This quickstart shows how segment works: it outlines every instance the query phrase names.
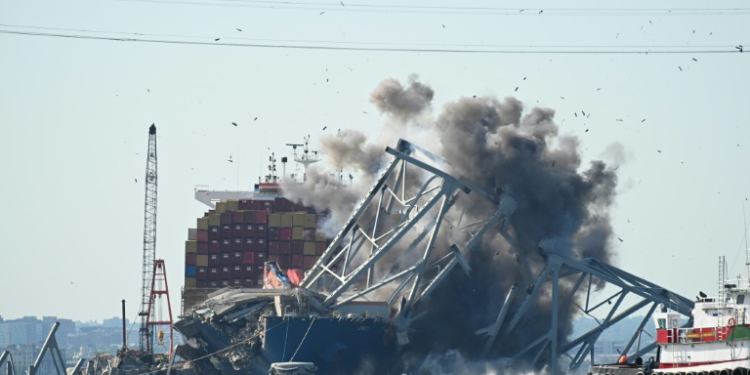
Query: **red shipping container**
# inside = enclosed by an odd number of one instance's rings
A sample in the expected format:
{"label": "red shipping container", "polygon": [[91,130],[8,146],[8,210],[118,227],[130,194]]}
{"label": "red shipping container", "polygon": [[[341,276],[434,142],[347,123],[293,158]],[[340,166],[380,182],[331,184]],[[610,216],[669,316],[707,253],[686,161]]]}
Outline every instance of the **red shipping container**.
{"label": "red shipping container", "polygon": [[239,210],[249,210],[250,208],[250,201],[245,199],[241,199],[243,200],[239,200],[238,206]]}
{"label": "red shipping container", "polygon": [[199,280],[207,280],[208,278],[208,268],[206,267],[197,267],[196,270],[196,279]]}
{"label": "red shipping container", "polygon": [[291,254],[291,242],[287,241],[283,241],[279,243],[279,254]]}
{"label": "red shipping container", "polygon": [[220,245],[219,240],[211,240],[211,241],[209,244],[209,253],[219,253],[220,251]]}
{"label": "red shipping container", "polygon": [[315,243],[315,255],[322,255],[325,251],[327,247],[327,246],[326,242],[324,242],[320,241]]}
{"label": "red shipping container", "polygon": [[245,251],[254,251],[255,247],[255,239],[251,238],[246,238],[242,250]]}
{"label": "red shipping container", "polygon": [[268,246],[268,253],[271,254],[279,254],[279,242],[275,241],[269,241]]}
{"label": "red shipping container", "polygon": [[278,241],[280,238],[280,233],[279,229],[281,228],[269,227],[267,231],[268,233],[268,239],[271,240]]}
{"label": "red shipping container", "polygon": [[267,224],[268,218],[268,212],[266,211],[256,211],[255,223],[260,224]]}
{"label": "red shipping container", "polygon": [[303,266],[303,255],[299,254],[292,254],[291,257],[291,265],[290,263],[291,268],[299,268]]}
{"label": "red shipping container", "polygon": [[242,268],[242,277],[245,277],[250,278],[254,277],[255,273],[254,265],[243,265]]}
{"label": "red shipping container", "polygon": [[198,279],[196,282],[196,288],[200,289],[207,288],[208,284],[208,281],[206,280],[202,280]]}
{"label": "red shipping container", "polygon": [[208,254],[209,252],[208,247],[208,243],[202,242],[198,242],[197,245],[197,254]]}
{"label": "red shipping container", "polygon": [[207,243],[208,241],[208,230],[198,230],[197,233],[196,238],[199,243]]}
{"label": "red shipping container", "polygon": [[292,228],[280,228],[280,240],[285,241],[291,241],[292,239]]}
{"label": "red shipping container", "polygon": [[243,221],[244,211],[235,211],[233,214],[233,223],[242,223]]}
{"label": "red shipping container", "polygon": [[230,274],[231,278],[241,278],[243,273],[244,266],[240,265],[235,265],[230,267]]}
{"label": "red shipping container", "polygon": [[232,257],[232,253],[230,252],[224,252],[220,254],[220,265],[225,266],[231,265]]}
{"label": "red shipping container", "polygon": [[244,224],[234,224],[232,230],[233,236],[236,237],[247,237]]}
{"label": "red shipping container", "polygon": [[259,238],[267,238],[267,226],[264,224],[258,224],[257,223],[254,237]]}
{"label": "red shipping container", "polygon": [[242,281],[242,286],[246,288],[254,288],[255,286],[254,282],[252,278],[244,278]]}
{"label": "red shipping container", "polygon": [[219,239],[221,238],[220,233],[220,227],[216,226],[210,226],[208,232],[208,238],[209,240],[214,239]]}
{"label": "red shipping container", "polygon": [[185,260],[185,265],[190,265],[195,266],[196,264],[196,258],[197,254],[195,253],[186,253]]}
{"label": "red shipping container", "polygon": [[233,246],[232,249],[234,251],[242,251],[244,247],[244,242],[242,238],[235,238],[233,242]]}
{"label": "red shipping container", "polygon": [[256,211],[252,210],[248,211],[245,211],[243,215],[243,221],[244,223],[253,224],[255,223]]}
{"label": "red shipping container", "polygon": [[307,270],[313,267],[316,261],[317,257],[313,256],[303,256],[303,268]]}
{"label": "red shipping container", "polygon": [[211,266],[219,266],[220,264],[220,254],[209,254],[208,259],[208,265]]}
{"label": "red shipping container", "polygon": [[278,263],[279,267],[285,270],[289,268],[291,264],[291,256],[289,255],[279,255]]}
{"label": "red shipping container", "polygon": [[220,223],[222,225],[229,225],[233,224],[233,213],[229,212],[226,212],[221,214]]}
{"label": "red shipping container", "polygon": [[221,239],[220,248],[221,252],[225,252],[233,250],[232,249],[232,241],[229,239],[223,239],[222,241]]}
{"label": "red shipping container", "polygon": [[304,241],[295,241],[291,242],[291,254],[303,254],[304,250]]}
{"label": "red shipping container", "polygon": [[232,236],[232,226],[230,225],[222,225],[220,228],[220,236],[222,239],[231,238]]}
{"label": "red shipping container", "polygon": [[243,253],[243,258],[242,263],[246,265],[254,265],[255,263],[255,255],[256,253],[251,251],[247,251]]}
{"label": "red shipping container", "polygon": [[233,265],[241,265],[243,260],[243,251],[239,250],[241,251],[236,251],[232,252],[232,256],[231,263]]}
{"label": "red shipping container", "polygon": [[211,280],[218,280],[220,276],[218,267],[209,267],[208,270],[208,279]]}

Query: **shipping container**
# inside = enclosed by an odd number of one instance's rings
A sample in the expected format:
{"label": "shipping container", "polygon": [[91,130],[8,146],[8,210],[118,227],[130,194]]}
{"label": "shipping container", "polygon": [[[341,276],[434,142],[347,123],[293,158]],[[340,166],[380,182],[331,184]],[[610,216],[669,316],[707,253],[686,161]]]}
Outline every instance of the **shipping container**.
{"label": "shipping container", "polygon": [[267,240],[263,238],[257,238],[256,241],[256,249],[253,251],[267,251]]}
{"label": "shipping container", "polygon": [[220,251],[220,244],[219,240],[210,240],[209,245],[209,253],[219,253]]}
{"label": "shipping container", "polygon": [[197,254],[195,253],[186,253],[185,256],[185,263],[186,267],[187,265],[196,266],[196,260]]}
{"label": "shipping container", "polygon": [[211,280],[218,280],[220,276],[220,271],[219,273],[220,268],[218,267],[209,267],[208,272],[208,279]]}
{"label": "shipping container", "polygon": [[304,241],[308,241],[312,242],[315,241],[315,229],[305,228],[303,237]]}
{"label": "shipping container", "polygon": [[239,265],[243,263],[243,251],[235,251],[234,253],[233,251],[232,264],[237,265]]}
{"label": "shipping container", "polygon": [[219,281],[219,282],[222,287],[226,287],[230,286],[230,281],[228,280],[223,280]]}
{"label": "shipping container", "polygon": [[316,241],[326,241],[327,239],[327,238],[324,232],[320,230],[316,230]]}
{"label": "shipping container", "polygon": [[196,275],[196,266],[194,265],[186,265],[185,268],[185,277],[195,277]]}
{"label": "shipping container", "polygon": [[250,210],[250,201],[246,199],[240,199],[239,202],[238,206],[239,210]]}
{"label": "shipping container", "polygon": [[217,254],[213,253],[208,255],[208,266],[216,266],[220,265],[220,254]]}
{"label": "shipping container", "polygon": [[280,240],[280,230],[281,228],[272,227],[271,228],[269,224],[268,231],[268,239],[277,241]]}
{"label": "shipping container", "polygon": [[197,231],[196,240],[200,243],[207,243],[209,238],[208,237],[208,230],[199,230]]}
{"label": "shipping container", "polygon": [[227,205],[227,211],[237,211],[239,208],[239,201],[237,200],[228,200],[226,201]]}
{"label": "shipping container", "polygon": [[309,256],[305,255],[303,258],[303,267],[304,269],[308,269],[312,268],[315,264],[316,260],[316,257],[314,256]]}
{"label": "shipping container", "polygon": [[234,224],[232,228],[233,237],[246,237],[247,235],[246,231],[245,230],[245,224]]}
{"label": "shipping container", "polygon": [[230,271],[230,277],[233,278],[238,278],[242,277],[243,269],[246,268],[241,265],[232,265]]}
{"label": "shipping container", "polygon": [[250,278],[254,277],[255,273],[254,265],[244,265],[243,268],[242,273],[242,277],[245,277]]}
{"label": "shipping container", "polygon": [[280,254],[279,249],[279,242],[277,241],[269,241],[268,244],[268,253],[271,254]]}
{"label": "shipping container", "polygon": [[241,287],[242,285],[242,279],[233,279],[231,285],[237,287]]}
{"label": "shipping container", "polygon": [[185,286],[184,284],[185,289],[195,289],[196,287],[196,278],[194,277],[186,277],[185,280]]}
{"label": "shipping container", "polygon": [[256,265],[257,264],[262,264],[265,262],[266,258],[266,252],[262,251],[258,251],[260,252],[255,252]]}
{"label": "shipping container", "polygon": [[261,210],[262,208],[261,202],[257,200],[254,200],[250,201],[250,209],[253,210]]}
{"label": "shipping container", "polygon": [[277,212],[289,212],[291,209],[291,202],[285,198],[281,197],[276,197],[274,200],[274,211]]}
{"label": "shipping container", "polygon": [[304,247],[303,254],[305,255],[312,256],[316,255],[316,247],[315,249],[316,243],[314,242],[306,242],[304,243]]}
{"label": "shipping container", "polygon": [[196,268],[196,278],[199,280],[207,280],[208,278],[208,269],[207,267],[203,267],[199,266],[197,267]]}
{"label": "shipping container", "polygon": [[208,286],[208,280],[198,279],[196,281],[196,288],[201,289],[207,288]]}
{"label": "shipping container", "polygon": [[244,249],[244,243],[243,238],[235,238],[233,241],[233,246],[232,250],[235,251],[243,251]]}
{"label": "shipping container", "polygon": [[292,228],[279,228],[279,236],[280,240],[285,241],[291,241],[292,239]]}
{"label": "shipping container", "polygon": [[303,254],[304,250],[304,242],[302,241],[292,241],[291,244],[291,254]]}
{"label": "shipping container", "polygon": [[221,225],[229,225],[233,224],[233,213],[229,212],[226,212],[221,214]]}
{"label": "shipping container", "polygon": [[255,223],[258,224],[267,224],[268,222],[268,212],[266,211],[256,211]]}
{"label": "shipping container", "polygon": [[231,265],[232,261],[232,253],[230,252],[224,252],[220,254],[220,263],[222,266],[226,266]]}
{"label": "shipping container", "polygon": [[292,230],[292,240],[299,241],[305,240],[304,239],[304,228],[302,227],[293,227]]}
{"label": "shipping container", "polygon": [[278,263],[279,267],[280,267],[285,270],[289,268],[291,264],[291,255],[279,255]]}
{"label": "shipping container", "polygon": [[209,223],[209,218],[198,218],[197,221],[197,229],[200,230],[207,230],[210,224]]}
{"label": "shipping container", "polygon": [[200,255],[200,254],[196,256],[196,266],[201,267],[207,267],[208,265],[208,255]]}
{"label": "shipping container", "polygon": [[251,278],[243,278],[242,281],[242,286],[246,288],[253,288],[255,287],[254,280]]}
{"label": "shipping container", "polygon": [[283,216],[279,213],[272,213],[268,215],[269,219],[268,220],[268,226],[271,228],[276,228],[281,226],[281,216]]}
{"label": "shipping container", "polygon": [[246,238],[242,250],[245,251],[254,251],[255,249],[255,239],[251,238]]}
{"label": "shipping container", "polygon": [[319,242],[315,242],[315,255],[322,255],[325,251],[327,247],[327,243],[318,241]]}
{"label": "shipping container", "polygon": [[281,227],[284,228],[289,228],[293,227],[293,214],[291,213],[283,213],[281,216]]}
{"label": "shipping container", "polygon": [[226,208],[227,206],[226,202],[217,202],[216,205],[216,209],[215,209],[218,214],[222,214],[226,212]]}
{"label": "shipping container", "polygon": [[204,242],[198,242],[197,245],[197,253],[200,254],[208,254],[209,252],[209,247],[208,243]]}
{"label": "shipping container", "polygon": [[242,264],[249,265],[254,265],[255,263],[255,256],[256,252],[248,251],[244,252],[243,251],[243,255]]}
{"label": "shipping container", "polygon": [[256,219],[256,212],[258,211],[251,210],[247,210],[249,211],[244,211],[243,218],[243,223],[250,224],[254,224]]}
{"label": "shipping container", "polygon": [[283,241],[279,242],[279,254],[290,254],[292,253],[291,248],[291,242],[289,241]]}
{"label": "shipping container", "polygon": [[237,224],[238,223],[243,223],[244,221],[244,212],[246,211],[237,211],[233,213],[233,223]]}
{"label": "shipping container", "polygon": [[215,239],[219,239],[221,238],[220,231],[220,226],[210,226],[208,232],[208,239],[210,240]]}
{"label": "shipping container", "polygon": [[295,212],[293,215],[293,227],[304,227],[305,225],[306,218],[307,214],[304,212]]}
{"label": "shipping container", "polygon": [[221,214],[210,214],[208,218],[209,222],[209,226],[220,226],[221,224]]}
{"label": "shipping container", "polygon": [[189,240],[185,242],[185,252],[188,253],[197,253],[197,241],[191,240]]}
{"label": "shipping container", "polygon": [[255,232],[256,224],[243,224],[244,226],[244,232],[243,236],[246,237],[254,237]]}
{"label": "shipping container", "polygon": [[197,240],[197,229],[195,228],[189,228],[188,231],[188,240]]}
{"label": "shipping container", "polygon": [[221,279],[226,279],[230,277],[231,270],[231,266],[227,266],[229,265],[220,267],[220,271],[219,275]]}
{"label": "shipping container", "polygon": [[264,224],[256,224],[256,228],[255,230],[254,237],[259,238],[266,238],[268,234],[267,233],[267,226]]}
{"label": "shipping container", "polygon": [[232,226],[233,225],[230,224],[226,225],[222,225],[220,229],[220,238],[225,239],[231,238],[233,237],[232,232]]}
{"label": "shipping container", "polygon": [[274,211],[274,201],[272,200],[262,200],[260,204],[261,210],[268,211]]}
{"label": "shipping container", "polygon": [[269,254],[267,262],[276,262],[278,265],[279,256],[280,256],[279,254],[275,254],[273,255]]}
{"label": "shipping container", "polygon": [[291,260],[290,267],[293,268],[299,268],[303,266],[303,255],[299,254],[292,254],[291,256]]}
{"label": "shipping container", "polygon": [[317,216],[313,214],[306,214],[305,216],[304,223],[304,227],[307,228],[316,228],[317,222]]}

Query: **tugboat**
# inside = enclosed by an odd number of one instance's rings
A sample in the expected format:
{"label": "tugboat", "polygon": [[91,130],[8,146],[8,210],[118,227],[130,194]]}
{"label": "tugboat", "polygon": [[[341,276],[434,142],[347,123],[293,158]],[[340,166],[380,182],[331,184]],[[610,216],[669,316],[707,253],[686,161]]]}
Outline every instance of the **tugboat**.
{"label": "tugboat", "polygon": [[726,263],[724,257],[720,257],[718,297],[710,297],[701,291],[696,299],[695,306],[692,312],[692,324],[682,321],[679,313],[669,311],[668,307],[662,307],[661,311],[652,315],[656,330],[656,357],[651,357],[646,361],[637,357],[633,363],[627,363],[627,357],[622,356],[618,364],[600,365],[593,365],[588,375],[663,375],[667,374],[690,375],[747,375],[750,368],[750,325],[748,321],[748,312],[750,305],[750,278],[729,280],[724,277],[726,273]]}

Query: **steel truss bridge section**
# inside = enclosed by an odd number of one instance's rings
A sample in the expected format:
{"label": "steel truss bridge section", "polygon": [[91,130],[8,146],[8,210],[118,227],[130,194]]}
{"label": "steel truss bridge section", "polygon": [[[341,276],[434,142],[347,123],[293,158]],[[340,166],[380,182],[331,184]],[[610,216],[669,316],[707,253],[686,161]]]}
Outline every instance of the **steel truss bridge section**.
{"label": "steel truss bridge section", "polygon": [[[486,192],[465,179],[454,177],[433,165],[447,165],[432,153],[404,140],[399,140],[396,149],[386,148],[386,152],[393,157],[373,186],[304,280],[302,286],[309,289],[315,289],[316,282],[323,277],[334,280],[332,291],[318,290],[327,295],[324,305],[335,308],[364,297],[371,301],[373,293],[388,286],[389,296],[383,299],[381,293],[379,300],[391,303],[401,295],[400,308],[394,320],[401,345],[409,342],[406,332],[411,322],[426,312],[415,313],[420,302],[427,297],[457,264],[469,275],[471,270],[463,255],[478,244],[485,232],[496,226],[508,240],[509,219],[518,205],[513,198],[499,191]],[[461,216],[454,204],[469,193],[478,194],[495,208],[495,213],[480,223],[471,224],[471,229],[475,231],[463,246],[452,244],[440,254],[435,254],[435,241],[444,224],[459,225]],[[414,260],[410,261],[398,256],[385,257],[388,253],[396,249],[404,250],[401,254],[409,254]],[[391,271],[384,276],[375,275],[377,269]],[[439,268],[438,272],[425,272]],[[458,218],[458,223],[449,222]]]}

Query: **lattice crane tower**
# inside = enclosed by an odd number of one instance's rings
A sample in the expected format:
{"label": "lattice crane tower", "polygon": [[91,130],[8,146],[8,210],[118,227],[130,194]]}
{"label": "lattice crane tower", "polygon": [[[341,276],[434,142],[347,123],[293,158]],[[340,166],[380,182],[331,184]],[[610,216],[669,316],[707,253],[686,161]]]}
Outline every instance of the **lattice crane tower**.
{"label": "lattice crane tower", "polygon": [[157,200],[157,160],[156,137],[156,128],[153,123],[149,129],[148,148],[145,181],[145,196],[144,219],[143,246],[142,291],[142,303],[139,315],[141,321],[141,325],[139,333],[140,341],[140,352],[149,351],[151,346],[150,344],[153,336],[153,327],[148,324],[149,309],[154,269],[156,242]]}

